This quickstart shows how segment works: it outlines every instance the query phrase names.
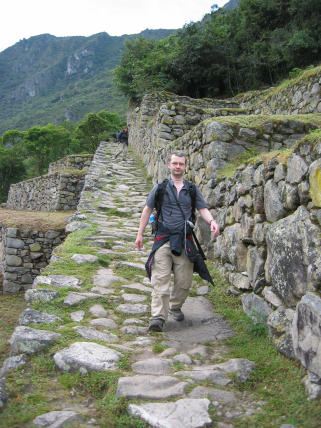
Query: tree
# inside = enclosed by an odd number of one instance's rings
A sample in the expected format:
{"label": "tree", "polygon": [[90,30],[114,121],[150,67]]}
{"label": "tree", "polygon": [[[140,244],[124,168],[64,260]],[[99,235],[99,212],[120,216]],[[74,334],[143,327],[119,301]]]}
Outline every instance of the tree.
{"label": "tree", "polygon": [[24,157],[20,146],[17,145],[8,149],[0,146],[0,202],[4,202],[7,200],[7,196],[10,185],[24,179],[26,174],[25,168],[23,162]]}
{"label": "tree", "polygon": [[125,45],[126,47],[122,55],[120,63],[114,70],[114,83],[118,90],[131,99],[137,101],[141,100],[146,93],[156,90],[175,90],[175,84],[169,72],[168,58],[173,50],[173,43],[175,43],[175,39],[171,37],[164,40],[156,41],[152,41],[139,37],[133,40],[128,40]]}
{"label": "tree", "polygon": [[49,163],[56,161],[58,159],[70,154],[71,148],[71,134],[66,129],[60,126],[58,127],[49,123],[47,126],[41,127],[33,127],[26,131],[24,138],[23,145],[26,156],[29,157],[29,175],[43,175],[47,170]]}
{"label": "tree", "polygon": [[78,151],[86,151],[92,153],[94,153],[98,145],[101,138],[108,139],[114,136],[115,132],[120,128],[122,124],[119,116],[115,113],[108,112],[104,111],[100,111],[99,113],[91,113],[87,115],[86,119],[79,123],[78,127],[76,129],[76,139],[78,143]]}
{"label": "tree", "polygon": [[9,149],[17,145],[22,145],[25,133],[25,131],[13,130],[8,130],[3,134],[1,138],[1,142],[4,148]]}
{"label": "tree", "polygon": [[321,62],[321,34],[320,30],[321,0],[249,0],[242,0],[237,8],[230,10],[212,8],[212,12],[206,15],[202,21],[190,24],[165,39],[155,42],[150,42],[141,38],[128,42],[120,64],[115,71],[115,84],[126,96],[138,101],[149,91],[168,89],[182,95],[188,95],[194,97],[210,97],[230,95],[246,90],[255,89],[276,83],[288,75],[289,71],[295,67],[304,67]]}

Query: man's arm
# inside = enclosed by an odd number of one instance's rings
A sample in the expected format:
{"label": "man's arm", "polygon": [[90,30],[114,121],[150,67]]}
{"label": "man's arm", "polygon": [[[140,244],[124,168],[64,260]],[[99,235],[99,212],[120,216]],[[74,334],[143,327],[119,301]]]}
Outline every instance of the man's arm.
{"label": "man's arm", "polygon": [[149,218],[151,214],[153,209],[146,205],[143,210],[140,220],[139,228],[138,230],[136,239],[135,244],[138,250],[142,250],[143,246],[143,233],[149,221]]}
{"label": "man's arm", "polygon": [[210,229],[212,233],[213,231],[213,237],[215,237],[216,238],[219,234],[219,226],[213,218],[213,217],[210,212],[207,208],[202,208],[198,210],[202,218],[209,224],[210,224]]}

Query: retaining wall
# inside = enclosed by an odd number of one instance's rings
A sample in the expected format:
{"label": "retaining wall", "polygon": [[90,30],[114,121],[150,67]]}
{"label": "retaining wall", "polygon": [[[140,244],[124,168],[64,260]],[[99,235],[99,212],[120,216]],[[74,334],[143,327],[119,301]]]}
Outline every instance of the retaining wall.
{"label": "retaining wall", "polygon": [[86,171],[75,171],[75,173],[55,173],[31,179],[11,185],[8,196],[7,205],[8,209],[21,210],[48,211],[67,211],[76,209],[84,183]]}
{"label": "retaining wall", "polygon": [[49,174],[65,170],[88,170],[91,164],[93,157],[93,155],[89,154],[87,155],[70,155],[55,162],[49,164],[48,173]]}
{"label": "retaining wall", "polygon": [[13,293],[31,288],[34,278],[40,274],[42,268],[46,267],[49,263],[52,252],[55,247],[63,242],[66,237],[65,230],[50,230],[46,231],[30,230],[22,230],[14,228],[8,228],[1,224],[0,254],[1,258],[0,267],[3,277],[2,293]]}
{"label": "retaining wall", "polygon": [[[167,161],[168,154],[174,150],[184,150],[188,156],[187,178],[199,186],[214,216],[220,224],[221,234],[215,243],[211,238],[208,225],[199,219],[197,223],[197,233],[209,257],[231,284],[228,292],[240,297],[244,310],[257,322],[266,322],[271,337],[280,352],[290,358],[297,358],[308,371],[305,385],[311,397],[321,396],[321,200],[321,132],[308,135],[311,130],[320,128],[321,115],[248,115],[219,118],[214,116],[201,121],[189,130],[188,125],[191,115],[183,121],[180,103],[173,102],[155,105],[153,94],[144,98],[140,107],[130,108],[128,115],[130,130],[129,144],[144,162],[155,184],[168,176]],[[318,76],[288,89],[288,99],[300,99],[298,92],[310,94],[311,105],[299,105],[291,101],[291,105],[298,108],[285,110],[281,105],[277,112],[309,111],[316,112],[321,101]],[[219,178],[220,174],[236,159],[251,153],[270,153],[240,168],[229,178]],[[186,133],[179,137],[175,133],[178,118],[187,129]],[[292,149],[279,155],[270,152],[279,149]],[[193,113],[199,110],[197,102]],[[211,114],[208,109],[201,114]]]}
{"label": "retaining wall", "polygon": [[264,91],[254,91],[234,98],[234,101],[240,103],[240,107],[248,109],[248,114],[292,114],[321,113],[321,66],[312,70],[303,72],[299,78],[291,80],[285,87],[271,88]]}

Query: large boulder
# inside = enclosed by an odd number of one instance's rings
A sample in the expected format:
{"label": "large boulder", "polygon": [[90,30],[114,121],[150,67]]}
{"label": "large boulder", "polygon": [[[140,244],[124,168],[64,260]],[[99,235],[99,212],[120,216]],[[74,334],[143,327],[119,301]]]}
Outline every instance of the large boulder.
{"label": "large boulder", "polygon": [[19,326],[15,328],[14,332],[9,341],[9,343],[11,346],[11,354],[16,355],[21,353],[32,354],[38,353],[44,350],[50,346],[60,338],[62,334],[55,333],[50,331],[44,330],[33,329],[28,327],[23,326]]}
{"label": "large boulder", "polygon": [[283,205],[279,187],[273,180],[269,180],[266,184],[264,190],[264,204],[265,214],[268,221],[274,222],[280,219],[285,215],[286,211]]}
{"label": "large boulder", "polygon": [[207,398],[197,399],[185,398],[175,402],[165,403],[130,404],[129,407],[129,411],[132,415],[139,416],[152,426],[157,427],[166,427],[187,428],[194,428],[204,426],[206,426],[212,422],[208,413],[208,409],[210,402]]}
{"label": "large boulder", "polygon": [[252,318],[255,323],[265,322],[272,311],[272,309],[265,300],[261,297],[253,293],[245,294],[241,296],[242,303],[244,312],[250,317]]}
{"label": "large boulder", "polygon": [[321,194],[320,190],[321,182],[321,159],[318,159],[311,164],[309,170],[310,193],[313,202],[316,207],[321,207]]}
{"label": "large boulder", "polygon": [[294,315],[294,310],[280,306],[279,308],[270,314],[267,320],[267,324],[270,336],[272,341],[277,348],[280,353],[291,359],[295,358],[293,346],[292,335],[292,323]]}
{"label": "large boulder", "polygon": [[247,248],[243,243],[241,239],[242,233],[240,224],[236,223],[236,224],[226,228],[222,234],[221,247],[221,258],[223,263],[229,263],[237,267],[238,271],[246,271],[247,253]]}
{"label": "large boulder", "polygon": [[299,359],[304,367],[318,379],[321,381],[321,299],[316,293],[308,292],[300,301],[297,306],[292,325],[292,333],[295,356]]}
{"label": "large boulder", "polygon": [[313,224],[310,219],[309,213],[305,207],[300,206],[295,213],[274,223],[269,227],[266,238],[267,244],[267,259],[265,265],[265,277],[275,291],[283,300],[286,306],[294,308],[297,303],[307,291],[309,286],[316,289],[320,288],[321,280],[321,244],[320,231],[319,227]]}
{"label": "large boulder", "polygon": [[87,373],[93,371],[100,371],[115,370],[118,366],[118,360],[123,355],[119,352],[98,344],[89,342],[75,342],[67,348],[57,352],[54,356],[54,360],[57,366],[61,369],[68,372],[77,371],[81,373]]}

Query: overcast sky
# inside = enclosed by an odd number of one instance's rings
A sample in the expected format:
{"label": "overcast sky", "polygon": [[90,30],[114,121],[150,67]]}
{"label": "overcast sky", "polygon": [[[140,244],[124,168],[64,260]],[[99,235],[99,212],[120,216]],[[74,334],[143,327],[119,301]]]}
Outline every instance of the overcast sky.
{"label": "overcast sky", "polygon": [[106,32],[113,36],[139,33],[147,28],[152,29],[173,29],[180,28],[187,23],[199,21],[205,14],[210,12],[212,4],[217,4],[220,8],[229,0],[0,0],[0,14],[1,18],[0,29],[0,52],[22,39],[41,34],[48,33],[57,36],[89,36],[101,32]]}

